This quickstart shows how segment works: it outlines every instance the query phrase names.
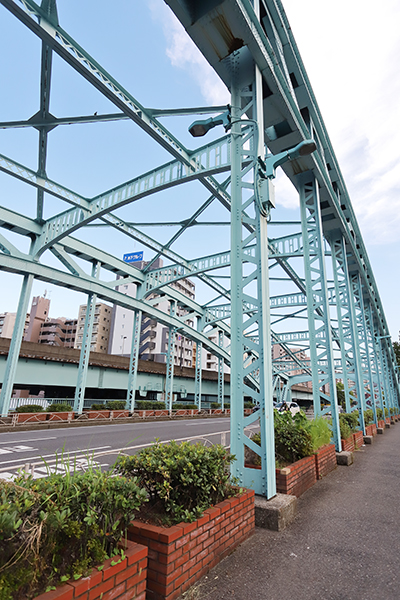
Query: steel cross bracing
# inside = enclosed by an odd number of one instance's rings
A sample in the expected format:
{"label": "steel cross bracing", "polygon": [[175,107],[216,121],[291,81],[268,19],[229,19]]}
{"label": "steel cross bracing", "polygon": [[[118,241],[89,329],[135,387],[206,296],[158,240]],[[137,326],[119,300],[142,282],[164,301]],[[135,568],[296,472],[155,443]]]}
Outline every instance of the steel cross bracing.
{"label": "steel cross bracing", "polygon": [[[333,434],[337,445],[335,379],[346,379],[348,402],[356,396],[361,412],[370,393],[374,409],[385,405],[391,413],[398,409],[399,383],[382,305],[348,193],[281,3],[277,0],[229,0],[207,3],[166,1],[232,94],[231,132],[191,151],[158,120],[165,116],[223,112],[226,107],[163,110],[145,108],[60,27],[55,0],[43,0],[40,7],[30,0],[0,0],[1,4],[40,38],[42,45],[39,111],[30,119],[0,123],[0,128],[35,128],[39,135],[38,170],[34,171],[15,160],[0,154],[0,170],[37,190],[35,219],[0,206],[0,269],[23,276],[18,315],[26,314],[34,278],[88,294],[86,338],[89,342],[92,308],[99,298],[135,312],[127,394],[128,407],[134,408],[142,314],[169,328],[167,400],[171,406],[174,374],[172,344],[177,331],[196,344],[196,403],[201,407],[201,351],[206,350],[218,358],[219,398],[223,403],[223,362],[231,368],[232,449],[239,458],[234,469],[241,482],[268,496],[275,494],[272,417],[272,395],[288,400],[292,386],[313,379],[317,410],[321,396],[334,417]],[[110,122],[117,120],[131,121],[174,158],[141,174],[128,174],[128,181],[88,198],[47,177],[47,140],[53,128],[65,124]],[[317,142],[317,152],[285,163],[281,166],[300,194],[302,233],[298,231],[299,222],[288,223],[295,231],[267,240],[267,226],[269,193],[259,173],[256,160],[279,154],[310,136]],[[115,106],[116,111],[109,114],[58,118],[49,112],[53,51]],[[167,194],[181,184],[194,185],[199,182],[209,196],[188,214],[177,214],[153,224],[179,228],[165,241],[142,231],[147,224],[136,218],[135,207],[161,193]],[[82,240],[98,225],[145,246],[152,256],[143,272],[114,257],[111,252]],[[205,257],[188,247],[184,254],[176,249],[190,228],[226,225],[229,218],[211,215],[216,204],[231,214],[231,244]],[[14,330],[0,402],[1,414],[7,414],[23,331],[19,325]],[[84,395],[89,343],[83,344],[74,406],[79,413]],[[189,277],[207,292],[208,301],[201,303],[179,291],[175,285]],[[244,466],[244,445],[261,454],[262,470],[256,475]],[[245,396],[260,402],[261,411],[244,420],[242,408]],[[268,267],[289,284],[281,291],[278,284],[269,300]],[[261,448],[247,437],[246,426],[258,422],[261,429]],[[136,298],[128,297],[116,289],[125,282],[137,284]],[[323,262],[331,253],[334,263],[334,282],[328,282]],[[49,210],[53,199],[66,205],[62,212]],[[282,355],[271,361],[271,339]],[[167,300],[170,313],[157,308],[161,298]],[[358,289],[345,281],[358,275]],[[166,261],[162,268],[153,269],[158,257]],[[128,205],[133,208],[128,219],[121,210]],[[29,246],[18,243],[16,235],[29,240]],[[231,171],[223,182],[220,174]],[[311,181],[314,190],[304,190]],[[341,240],[339,248],[331,239]],[[362,322],[361,305],[366,311]]]}

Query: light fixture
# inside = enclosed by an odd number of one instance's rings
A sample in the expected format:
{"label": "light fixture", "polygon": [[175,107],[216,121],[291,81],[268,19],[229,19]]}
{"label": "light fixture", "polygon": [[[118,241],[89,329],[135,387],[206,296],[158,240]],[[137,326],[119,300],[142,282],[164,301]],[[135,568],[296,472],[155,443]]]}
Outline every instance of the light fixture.
{"label": "light fixture", "polygon": [[199,120],[195,121],[190,125],[189,130],[190,134],[194,137],[201,137],[205,135],[209,131],[213,128],[219,125],[223,125],[226,131],[230,128],[231,124],[230,109],[220,115],[203,120]]}

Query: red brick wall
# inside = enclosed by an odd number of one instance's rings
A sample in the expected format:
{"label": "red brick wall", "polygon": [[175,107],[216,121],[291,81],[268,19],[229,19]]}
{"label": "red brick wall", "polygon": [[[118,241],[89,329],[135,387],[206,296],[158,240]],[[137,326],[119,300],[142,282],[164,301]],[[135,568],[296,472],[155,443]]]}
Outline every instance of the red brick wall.
{"label": "red brick wall", "polygon": [[313,485],[317,481],[315,457],[314,455],[302,459],[285,468],[276,470],[276,481],[277,493],[288,494],[294,495],[298,497]]}
{"label": "red brick wall", "polygon": [[147,546],[149,554],[147,589],[147,600],[172,600],[178,597],[204,575],[254,531],[254,490],[248,490],[240,496],[228,499],[205,511],[204,516],[193,523],[184,523],[168,528],[159,527],[136,521],[132,522],[128,531],[129,539]]}
{"label": "red brick wall", "polygon": [[45,413],[18,413],[18,423],[20,423],[28,421],[32,423],[34,422],[41,421],[46,421],[48,413],[44,412]]}
{"label": "red brick wall", "polygon": [[354,443],[355,447],[360,448],[362,447],[364,443],[364,438],[363,433],[362,431],[358,431],[354,433],[353,434]]}
{"label": "red brick wall", "polygon": [[355,449],[354,438],[352,434],[350,437],[344,440],[342,438],[341,442],[342,446],[342,451],[346,451],[353,452]]}
{"label": "red brick wall", "polygon": [[318,451],[315,455],[316,469],[316,478],[320,479],[326,475],[337,467],[336,454],[336,449],[334,444],[330,444],[322,447]]}
{"label": "red brick wall", "polygon": [[125,555],[123,560],[114,565],[110,563],[118,561],[120,557],[114,557],[106,561],[102,570],[94,568],[89,576],[75,581],[70,581],[54,590],[38,596],[33,600],[145,600],[146,596],[147,560],[148,548],[133,542],[127,541],[124,551]]}

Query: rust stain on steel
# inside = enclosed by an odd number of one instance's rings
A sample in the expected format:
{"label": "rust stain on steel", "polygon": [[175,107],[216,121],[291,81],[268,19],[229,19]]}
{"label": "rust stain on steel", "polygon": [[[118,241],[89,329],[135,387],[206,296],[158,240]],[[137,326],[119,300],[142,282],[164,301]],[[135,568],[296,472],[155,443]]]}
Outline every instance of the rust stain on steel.
{"label": "rust stain on steel", "polygon": [[221,48],[217,48],[214,42],[207,34],[207,28],[206,30],[206,34],[218,57],[221,60],[225,58],[237,50],[244,46],[244,40],[235,37],[224,15],[218,14],[216,17],[212,18],[209,27],[214,28],[219,35],[226,48],[226,52],[222,55]]}

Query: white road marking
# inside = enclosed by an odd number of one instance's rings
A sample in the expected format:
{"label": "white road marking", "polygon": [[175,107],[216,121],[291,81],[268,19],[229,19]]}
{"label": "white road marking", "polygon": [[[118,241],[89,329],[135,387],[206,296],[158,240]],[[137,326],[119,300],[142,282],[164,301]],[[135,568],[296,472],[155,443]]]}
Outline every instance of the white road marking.
{"label": "white road marking", "polygon": [[0,448],[0,454],[3,454],[17,452],[22,452],[35,451],[38,449],[32,447],[21,445],[17,445],[19,446],[10,447]]}
{"label": "white road marking", "polygon": [[[77,450],[65,451],[53,460],[58,461],[62,460],[63,455],[66,460],[70,456],[77,453],[82,453],[83,451],[82,449]],[[81,456],[86,456],[92,454],[96,450],[107,449],[112,447],[108,445],[109,446],[103,446],[94,448],[90,448],[84,451],[86,455]],[[40,456],[30,457],[30,460],[48,458],[52,459],[54,457],[54,453],[52,454],[44,455]],[[6,461],[0,461],[0,465],[24,461],[28,458],[20,458],[22,459],[17,459]],[[74,456],[72,456],[73,460]]]}
{"label": "white road marking", "polygon": [[45,440],[57,439],[56,435],[51,437],[35,438],[24,440],[20,440],[4,441],[0,442],[0,444],[5,444],[9,445],[9,444],[30,442],[35,441],[33,442]]}

